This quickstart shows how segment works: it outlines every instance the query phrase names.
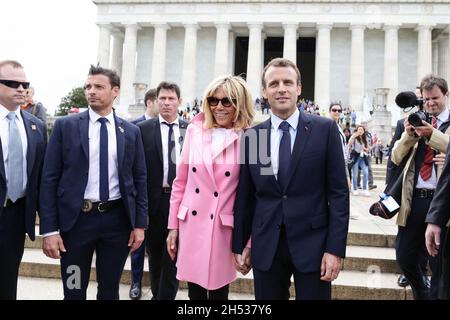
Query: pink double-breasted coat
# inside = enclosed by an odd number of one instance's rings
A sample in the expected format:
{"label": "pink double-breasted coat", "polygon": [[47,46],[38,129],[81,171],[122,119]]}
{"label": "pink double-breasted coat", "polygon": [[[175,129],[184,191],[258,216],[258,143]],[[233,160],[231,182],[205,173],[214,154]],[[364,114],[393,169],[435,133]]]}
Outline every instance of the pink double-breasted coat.
{"label": "pink double-breasted coat", "polygon": [[200,113],[192,121],[187,130],[176,178],[173,182],[168,225],[168,229],[178,229],[177,276],[179,280],[195,283],[209,290],[213,290],[223,287],[236,279],[236,271],[234,267],[231,246],[233,222],[233,209],[240,169],[239,162],[240,135],[233,130],[227,137],[223,145],[212,149],[212,130],[203,128],[204,114]]}

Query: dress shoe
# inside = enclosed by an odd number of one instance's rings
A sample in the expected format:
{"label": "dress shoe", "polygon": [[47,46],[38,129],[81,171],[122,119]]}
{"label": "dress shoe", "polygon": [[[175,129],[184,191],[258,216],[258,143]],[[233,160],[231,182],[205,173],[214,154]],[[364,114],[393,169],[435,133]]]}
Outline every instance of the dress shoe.
{"label": "dress shoe", "polygon": [[371,185],[370,187],[369,185],[369,190],[372,190],[377,188],[377,185]]}
{"label": "dress shoe", "polygon": [[397,282],[398,286],[403,287],[405,287],[409,285],[410,284],[408,280],[405,276],[404,274],[401,274],[398,279]]}
{"label": "dress shoe", "polygon": [[129,295],[130,299],[135,300],[139,300],[141,297],[141,284],[139,283],[133,283],[131,286],[129,293]]}

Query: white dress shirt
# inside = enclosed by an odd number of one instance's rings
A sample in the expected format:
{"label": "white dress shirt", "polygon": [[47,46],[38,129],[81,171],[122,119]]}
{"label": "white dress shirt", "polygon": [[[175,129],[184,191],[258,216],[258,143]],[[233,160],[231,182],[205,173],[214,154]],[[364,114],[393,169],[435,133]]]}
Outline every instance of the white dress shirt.
{"label": "white dress shirt", "polygon": [[294,113],[286,120],[280,118],[273,114],[271,116],[271,162],[274,174],[277,179],[279,163],[278,165],[279,157],[279,148],[281,140],[283,135],[283,131],[279,127],[283,121],[287,121],[290,125],[289,131],[291,136],[291,154],[292,152],[295,141],[296,136],[299,117],[299,111],[297,108]]}
{"label": "white dress shirt", "polygon": [[224,145],[234,130],[235,129],[217,128],[213,128],[212,131],[211,137],[212,144],[211,142],[212,149],[211,147],[212,155],[217,154],[218,151],[224,148]]}
{"label": "white dress shirt", "polygon": [[[163,180],[163,187],[169,187],[168,180],[169,161],[168,154],[168,146],[169,126],[163,123],[168,123],[160,114],[159,116],[160,128],[162,143],[163,167],[164,171]],[[181,149],[180,139],[179,120],[178,115],[175,120],[168,124],[174,124],[173,129],[174,138],[175,142],[175,164],[178,165],[179,161]]]}
{"label": "white dress shirt", "polygon": [[[9,178],[8,167],[9,162],[8,155],[9,133],[9,121],[7,117],[10,111],[0,104],[0,136],[2,148],[3,156],[3,160],[6,178],[7,183]],[[27,149],[28,145],[26,132],[24,122],[20,112],[20,107],[15,110],[16,116],[15,121],[18,128],[21,140],[23,153],[23,191],[21,197],[25,196],[26,189],[27,183]]]}
{"label": "white dress shirt", "polygon": [[[430,178],[426,181],[423,180],[419,173],[418,180],[416,186],[416,188],[425,189],[435,189],[437,185],[437,176],[434,163],[433,162],[432,169],[432,174]],[[439,128],[442,124],[443,123],[448,120],[450,112],[446,107],[443,112],[436,117],[437,123],[437,128]]]}
{"label": "white dress shirt", "polygon": [[[102,117],[90,108],[89,110],[89,166],[88,181],[85,192],[84,198],[95,202],[100,201],[99,189],[100,155],[100,133],[101,123],[97,120]],[[119,199],[121,197],[119,185],[118,163],[117,152],[117,145],[115,121],[113,112],[105,117],[108,121],[106,124],[108,133],[108,165],[109,187],[109,200]]]}

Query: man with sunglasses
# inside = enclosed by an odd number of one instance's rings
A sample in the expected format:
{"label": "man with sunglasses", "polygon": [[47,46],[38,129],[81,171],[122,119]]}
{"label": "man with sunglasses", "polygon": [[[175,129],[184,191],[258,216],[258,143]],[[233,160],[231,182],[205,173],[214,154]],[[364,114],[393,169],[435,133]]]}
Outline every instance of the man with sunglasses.
{"label": "man with sunglasses", "polygon": [[0,166],[0,300],[15,300],[17,293],[17,283],[19,266],[24,252],[25,233],[29,234],[30,240],[35,240],[35,225],[39,184],[39,179],[42,167],[42,162],[46,146],[47,138],[45,126],[41,121],[29,113],[21,111],[19,106],[24,103],[25,90],[29,87],[22,65],[15,61],[0,61],[0,157],[1,161]]}
{"label": "man with sunglasses", "polygon": [[178,109],[182,101],[180,94],[180,89],[177,84],[169,82],[162,82],[157,87],[156,94],[159,111],[159,116],[137,124],[141,131],[144,146],[147,169],[147,185],[149,204],[149,226],[148,239],[150,255],[150,267],[152,300],[174,300],[178,290],[178,281],[176,277],[176,264],[170,258],[166,248],[166,242],[168,231],[169,202],[172,189],[172,183],[176,174],[176,165],[179,160],[182,144],[188,123],[178,118]]}

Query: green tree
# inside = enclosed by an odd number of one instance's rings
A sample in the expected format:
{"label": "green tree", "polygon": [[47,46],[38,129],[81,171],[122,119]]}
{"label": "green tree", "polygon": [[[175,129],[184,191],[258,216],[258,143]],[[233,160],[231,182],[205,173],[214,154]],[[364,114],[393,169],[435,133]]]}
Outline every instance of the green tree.
{"label": "green tree", "polygon": [[73,108],[84,108],[88,107],[88,103],[85,97],[84,91],[83,87],[76,87],[67,95],[61,99],[61,102],[58,107],[55,114],[57,116],[63,116],[67,115],[70,109]]}

